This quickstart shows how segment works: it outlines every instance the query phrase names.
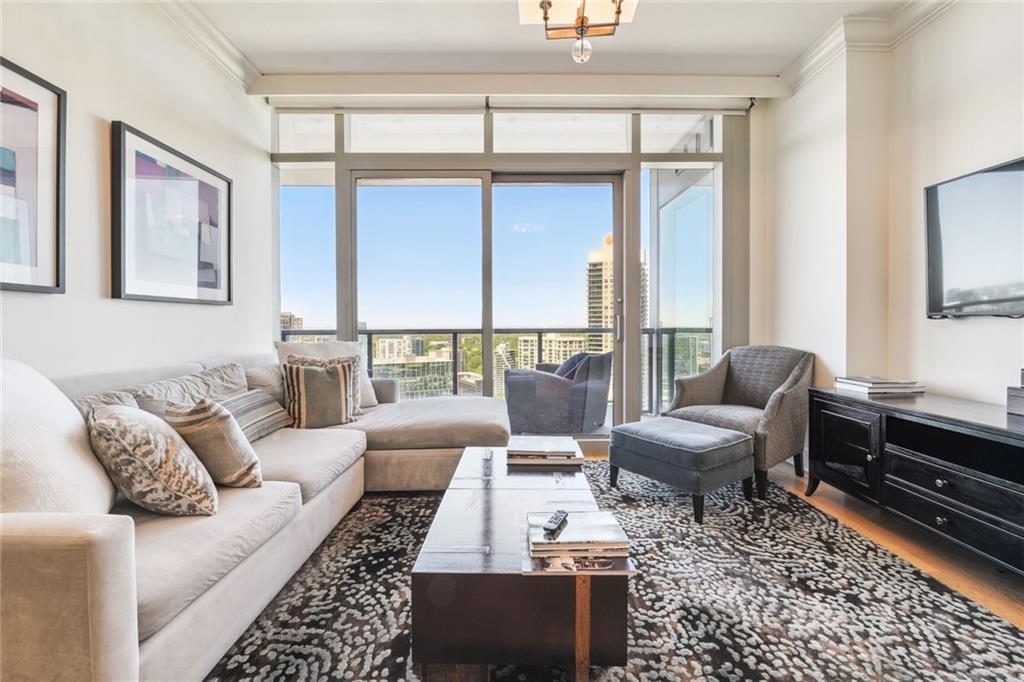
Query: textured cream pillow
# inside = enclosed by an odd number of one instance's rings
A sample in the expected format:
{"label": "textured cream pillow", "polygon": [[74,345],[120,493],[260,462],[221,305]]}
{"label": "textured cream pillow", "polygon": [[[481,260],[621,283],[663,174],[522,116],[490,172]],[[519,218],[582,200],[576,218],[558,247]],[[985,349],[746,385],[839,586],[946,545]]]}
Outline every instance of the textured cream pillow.
{"label": "textured cream pillow", "polygon": [[228,363],[186,376],[127,387],[123,390],[134,397],[142,409],[160,415],[166,407],[166,403],[183,404],[194,404],[204,398],[219,402],[225,399],[245,393],[248,389],[245,372],[238,363]]}
{"label": "textured cream pillow", "polygon": [[206,398],[193,405],[167,404],[164,418],[183,438],[204,466],[216,484],[232,487],[261,487],[262,480],[259,460],[249,441],[230,411],[223,406]]}
{"label": "textured cream pillow", "polygon": [[96,410],[90,423],[90,436],[94,452],[115,484],[128,500],[155,513],[179,516],[196,515],[212,515],[217,511],[218,499],[216,488],[209,474],[179,434],[168,424],[157,417],[139,409],[123,406],[106,406]]}
{"label": "textured cream pillow", "polygon": [[361,364],[358,374],[358,380],[360,388],[360,408],[375,407],[378,403],[373,386],[368,374],[366,358],[360,343],[339,341],[316,343],[304,343],[279,341],[274,343],[278,353],[279,360],[282,365],[287,364],[288,355],[298,355],[315,358],[325,359],[352,356],[360,356]]}
{"label": "textured cream pillow", "polygon": [[111,405],[119,405],[131,407],[138,407],[136,400],[131,394],[123,391],[106,391],[100,393],[74,398],[73,402],[87,422],[98,408]]}
{"label": "textured cream pillow", "polygon": [[280,363],[267,366],[248,369],[245,373],[247,384],[249,391],[258,389],[266,392],[284,408],[286,401],[283,375]]}

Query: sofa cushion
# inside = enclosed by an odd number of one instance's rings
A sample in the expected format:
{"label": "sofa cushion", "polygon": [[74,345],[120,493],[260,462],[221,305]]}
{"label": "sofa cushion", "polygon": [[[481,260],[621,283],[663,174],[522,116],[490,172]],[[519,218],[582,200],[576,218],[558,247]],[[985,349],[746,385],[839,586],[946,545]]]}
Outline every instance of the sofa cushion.
{"label": "sofa cushion", "polygon": [[388,450],[442,448],[457,448],[471,446],[503,446],[507,444],[510,432],[507,410],[504,400],[484,397],[443,396],[402,401],[395,403],[378,405],[352,423],[336,428],[359,430],[365,432],[368,450]]}
{"label": "sofa cushion", "polygon": [[244,371],[240,364],[230,363],[184,376],[143,384],[137,384],[123,389],[133,396],[142,408],[159,415],[162,414],[164,403],[193,404],[204,398],[219,402],[225,399],[245,393],[248,389]]}
{"label": "sofa cushion", "polygon": [[303,504],[308,502],[354,464],[362,455],[366,448],[365,434],[337,429],[304,429],[284,428],[254,442],[253,446],[260,459],[264,481],[286,481],[296,483],[300,486]]}
{"label": "sofa cushion", "polygon": [[253,442],[281,428],[291,427],[294,421],[281,405],[262,389],[253,389],[241,395],[225,400],[219,403],[233,415],[248,440]]}
{"label": "sofa cushion", "polygon": [[357,342],[347,342],[339,341],[315,343],[307,343],[279,341],[275,342],[280,364],[286,364],[289,355],[298,355],[324,359],[349,356],[359,356],[361,360],[358,378],[360,389],[360,408],[364,409],[368,407],[376,406],[378,402],[368,373],[366,357],[361,344]]}
{"label": "sofa cushion", "polygon": [[92,451],[85,421],[73,403],[48,379],[23,363],[4,358],[0,363],[0,435],[0,512],[81,513],[107,513],[115,502],[115,487]]}
{"label": "sofa cushion", "polygon": [[294,483],[267,482],[260,488],[225,488],[220,491],[220,508],[218,514],[207,517],[169,517],[149,512],[126,501],[119,501],[112,512],[131,516],[135,523],[135,544],[140,640],[145,639],[157,631],[292,520],[301,508],[300,491]]}
{"label": "sofa cushion", "polygon": [[217,491],[210,475],[180,435],[165,421],[140,409],[122,406],[105,406],[96,411],[89,427],[94,452],[120,491],[132,502],[156,513],[180,516],[215,514],[218,507]]}
{"label": "sofa cushion", "polygon": [[257,456],[244,432],[230,412],[222,405],[204,398],[194,405],[184,406],[169,404],[166,411],[166,420],[184,439],[209,473],[216,484],[232,487],[260,487],[262,480],[260,464]]}
{"label": "sofa cushion", "polygon": [[615,426],[611,431],[610,445],[616,456],[611,459],[613,463],[627,464],[624,460],[636,455],[661,461],[680,468],[701,471],[710,470],[744,458],[750,458],[753,451],[752,437],[743,433],[668,417],[660,417]]}
{"label": "sofa cushion", "polygon": [[764,410],[743,405],[698,405],[685,407],[669,412],[667,416],[736,431],[753,436]]}

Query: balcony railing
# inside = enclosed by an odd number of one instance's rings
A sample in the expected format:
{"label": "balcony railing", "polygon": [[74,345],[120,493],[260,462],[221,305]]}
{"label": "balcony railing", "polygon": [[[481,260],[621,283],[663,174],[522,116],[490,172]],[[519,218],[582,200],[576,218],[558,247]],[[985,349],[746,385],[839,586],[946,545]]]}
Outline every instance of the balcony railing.
{"label": "balcony railing", "polygon": [[[402,395],[413,397],[449,394],[480,394],[479,385],[474,389],[467,380],[460,383],[460,375],[477,375],[466,367],[460,351],[469,351],[459,344],[477,336],[482,344],[482,330],[477,328],[362,329],[358,332],[365,348],[369,374],[391,375],[402,383]],[[671,401],[676,377],[697,374],[711,365],[711,328],[662,327],[642,329],[642,392],[644,413],[657,412]],[[536,345],[530,358],[519,357],[516,345],[516,367],[543,362],[556,362],[565,358],[552,357],[545,345],[547,335],[580,336],[584,339],[562,339],[582,343],[581,350],[599,352],[611,347],[612,327],[547,327],[543,328],[495,328],[494,337],[510,336],[534,338]],[[328,341],[335,339],[335,329],[282,329],[283,340]],[[393,339],[409,347],[409,353],[395,353],[392,357],[378,358],[377,341]],[[427,344],[447,346],[447,358],[443,348],[426,349]],[[495,375],[496,393],[500,393],[501,380]],[[410,371],[416,365],[421,372]]]}

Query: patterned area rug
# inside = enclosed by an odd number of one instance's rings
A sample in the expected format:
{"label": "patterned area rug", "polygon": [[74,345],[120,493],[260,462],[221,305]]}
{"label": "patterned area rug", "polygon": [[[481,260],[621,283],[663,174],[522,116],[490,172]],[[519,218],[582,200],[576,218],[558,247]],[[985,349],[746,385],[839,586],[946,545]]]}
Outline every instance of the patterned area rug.
{"label": "patterned area rug", "polygon": [[[738,483],[707,497],[704,526],[693,523],[690,499],[674,489],[622,471],[618,490],[608,489],[606,462],[588,462],[585,469],[600,507],[614,511],[631,539],[639,574],[630,583],[629,664],[624,667],[592,669],[594,680],[1024,680],[1024,633],[920,572],[916,568],[774,484],[766,501],[745,502]],[[335,530],[210,674],[212,680],[417,680],[410,658],[410,572],[441,496],[425,495],[369,495]],[[507,667],[493,672],[498,680],[568,679],[562,670],[523,670]]]}

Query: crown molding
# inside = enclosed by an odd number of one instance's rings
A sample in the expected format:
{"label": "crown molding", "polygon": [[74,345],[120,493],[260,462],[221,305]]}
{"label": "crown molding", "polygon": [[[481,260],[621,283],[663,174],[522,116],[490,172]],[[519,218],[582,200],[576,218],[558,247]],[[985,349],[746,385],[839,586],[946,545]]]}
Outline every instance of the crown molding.
{"label": "crown molding", "polygon": [[164,0],[151,3],[190,38],[200,51],[243,89],[247,91],[261,74],[242,52],[229,41],[200,10],[191,0]]}
{"label": "crown molding", "polygon": [[782,72],[781,77],[794,93],[840,56],[848,52],[889,52],[950,9],[959,0],[909,0],[888,18],[844,17],[840,19]]}

